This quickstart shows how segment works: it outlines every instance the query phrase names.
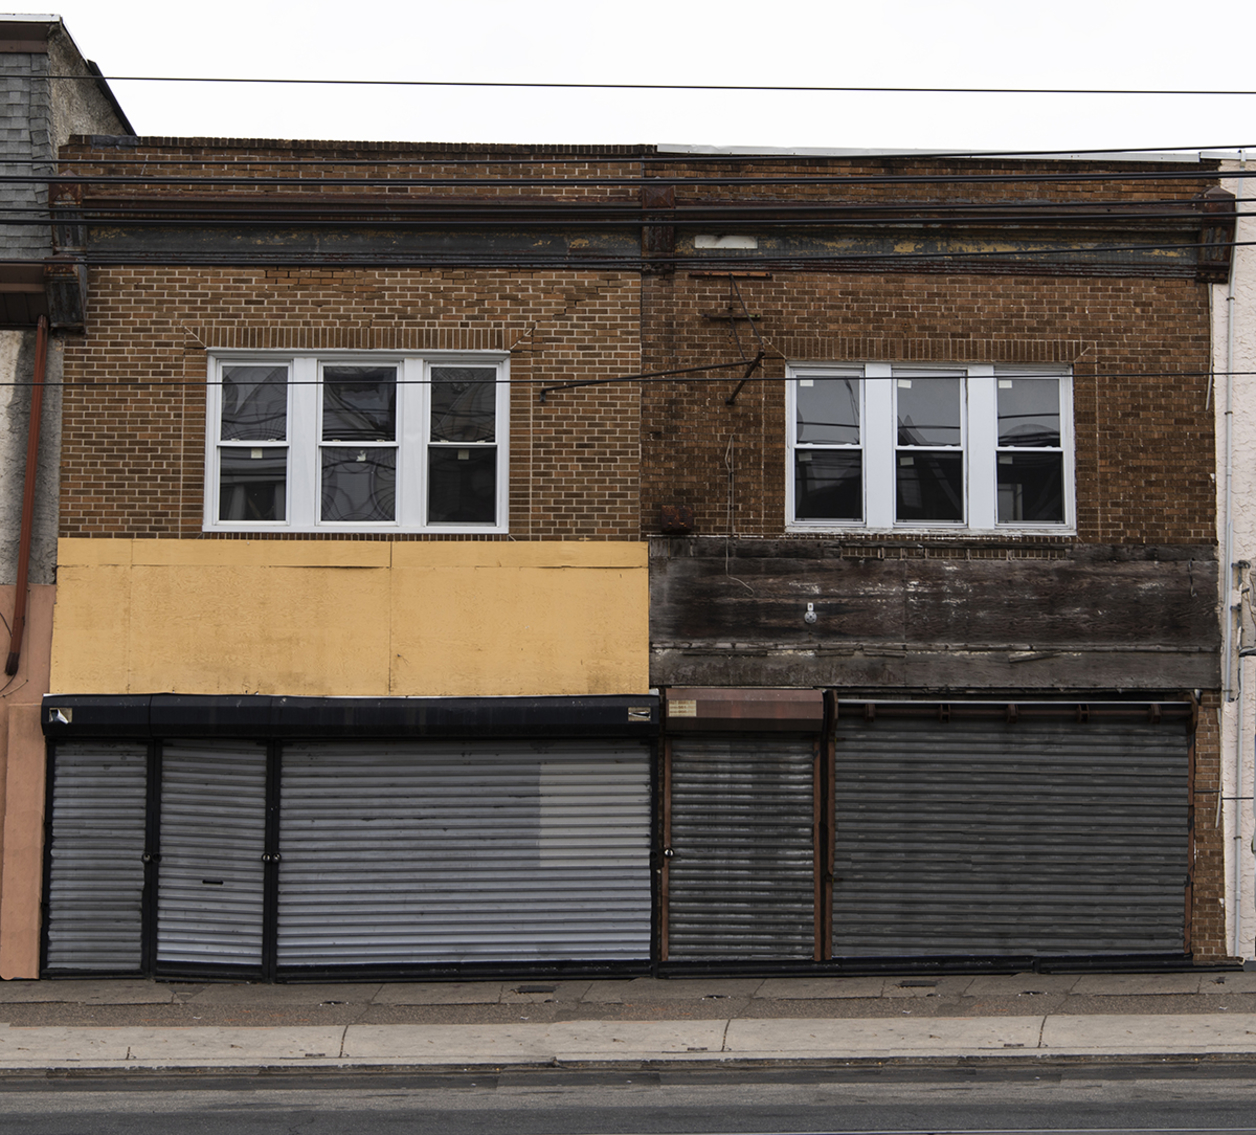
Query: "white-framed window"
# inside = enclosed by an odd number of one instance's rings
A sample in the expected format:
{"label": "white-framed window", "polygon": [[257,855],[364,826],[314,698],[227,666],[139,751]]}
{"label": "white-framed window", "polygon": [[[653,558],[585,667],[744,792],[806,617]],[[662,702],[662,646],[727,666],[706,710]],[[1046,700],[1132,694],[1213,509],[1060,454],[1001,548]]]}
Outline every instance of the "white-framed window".
{"label": "white-framed window", "polygon": [[337,351],[317,353],[214,351],[209,358],[204,529],[226,531],[507,532],[509,361],[504,353]]}
{"label": "white-framed window", "polygon": [[928,366],[869,362],[855,365],[794,364],[787,371],[788,457],[786,475],[788,526],[793,529],[939,530],[943,531],[1070,530],[1074,526],[1072,378],[1068,368],[976,364]]}

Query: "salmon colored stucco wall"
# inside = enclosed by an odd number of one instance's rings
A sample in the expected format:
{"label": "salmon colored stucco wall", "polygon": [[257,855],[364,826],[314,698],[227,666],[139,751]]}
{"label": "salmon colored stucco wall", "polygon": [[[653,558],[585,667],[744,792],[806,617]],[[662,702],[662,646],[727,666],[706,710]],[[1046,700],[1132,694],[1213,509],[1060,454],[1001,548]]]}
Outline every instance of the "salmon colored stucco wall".
{"label": "salmon colored stucco wall", "polygon": [[[53,585],[33,585],[29,588],[25,631],[17,671],[0,693],[0,916],[0,978],[37,978],[39,963],[46,753],[40,722],[41,696],[48,691],[49,657],[55,590]],[[16,587],[0,586],[0,609],[7,628],[12,626]],[[4,634],[3,653],[8,654],[9,635]]]}
{"label": "salmon colored stucco wall", "polygon": [[456,542],[62,539],[59,545],[58,586],[52,649],[51,689],[61,693],[283,694],[293,696],[458,696],[639,694],[648,688],[648,616],[647,545],[633,542]]}

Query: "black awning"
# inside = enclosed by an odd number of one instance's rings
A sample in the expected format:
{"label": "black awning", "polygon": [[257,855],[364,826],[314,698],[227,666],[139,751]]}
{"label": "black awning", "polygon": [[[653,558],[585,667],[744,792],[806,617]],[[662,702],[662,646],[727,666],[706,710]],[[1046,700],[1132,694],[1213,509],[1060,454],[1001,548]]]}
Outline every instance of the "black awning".
{"label": "black awning", "polygon": [[322,738],[375,737],[533,737],[654,736],[659,730],[659,698],[655,695],[430,698],[294,697],[267,695],[48,695],[43,698],[42,729],[49,739],[96,737],[167,738],[179,737]]}

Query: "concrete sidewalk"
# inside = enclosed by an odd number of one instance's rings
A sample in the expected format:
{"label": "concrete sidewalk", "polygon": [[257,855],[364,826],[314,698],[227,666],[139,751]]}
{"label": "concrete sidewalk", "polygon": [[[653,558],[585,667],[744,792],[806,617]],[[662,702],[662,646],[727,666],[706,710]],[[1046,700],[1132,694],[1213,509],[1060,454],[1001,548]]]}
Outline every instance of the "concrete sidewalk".
{"label": "concrete sidewalk", "polygon": [[310,1068],[469,1068],[723,1062],[1060,1057],[1137,1058],[1224,1056],[1256,1058],[1256,972],[1142,974],[1035,975],[920,978],[731,978],[306,985],[163,983],[135,980],[0,982],[0,1071]]}

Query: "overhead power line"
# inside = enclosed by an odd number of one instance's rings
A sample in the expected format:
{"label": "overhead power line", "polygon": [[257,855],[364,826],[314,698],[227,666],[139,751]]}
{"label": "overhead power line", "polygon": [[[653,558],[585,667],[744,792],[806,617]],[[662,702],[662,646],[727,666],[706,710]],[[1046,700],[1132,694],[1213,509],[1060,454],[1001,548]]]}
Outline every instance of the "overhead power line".
{"label": "overhead power line", "polygon": [[[616,172],[603,176],[413,177],[239,176],[225,160],[221,172],[184,176],[133,174],[0,175],[0,185],[169,186],[289,186],[312,188],[383,186],[390,188],[486,188],[497,187],[576,188],[687,188],[695,186],[754,187],[828,186],[838,188],[912,185],[1052,185],[1101,182],[1209,181],[1256,178],[1256,164],[1249,170],[1224,171],[1215,169],[1084,170],[1019,173],[836,174],[772,176],[708,175],[679,172],[641,175]],[[184,165],[208,165],[217,159],[188,158]],[[331,158],[321,164],[333,168],[340,164]],[[133,158],[129,164],[143,166],[144,158]],[[439,157],[425,164],[441,166]],[[372,164],[388,166],[387,158]],[[284,165],[281,158],[268,164]],[[612,157],[605,164],[618,164]]]}
{"label": "overhead power line", "polygon": [[1184,96],[1230,97],[1256,95],[1256,90],[1104,88],[956,87],[868,86],[635,83],[547,82],[492,80],[438,80],[304,78],[223,76],[168,76],[134,75],[88,76],[59,75],[47,77],[61,80],[99,82],[215,83],[274,85],[451,88],[594,90],[820,93],[863,93],[1045,95]]}
{"label": "overhead power line", "polygon": [[[452,253],[424,250],[394,256],[340,254],[331,259],[297,254],[280,247],[257,247],[244,256],[240,252],[212,253],[172,245],[159,253],[92,252],[84,260],[92,268],[160,268],[233,266],[243,271],[292,270],[332,267],[348,272],[427,268],[469,267],[526,271],[558,269],[637,272],[643,264],[670,265],[679,270],[727,273],[731,271],[802,271],[835,268],[850,271],[867,264],[870,272],[881,266],[903,265],[909,269],[951,264],[958,275],[984,264],[1033,273],[1035,260],[1053,263],[1060,271],[1077,270],[1089,275],[1106,268],[1127,268],[1137,275],[1140,264],[1088,259],[1070,262],[1067,257],[1101,257],[1127,253],[1188,252],[1194,251],[1218,253],[1222,250],[1256,246],[1256,241],[1225,241],[1209,244],[1185,241],[1173,243],[1153,242],[1109,246],[1096,244],[1056,248],[933,250],[881,252],[838,251],[821,254],[762,252],[753,258],[693,253],[645,257],[614,252],[585,252],[575,255],[564,249],[526,254],[471,251]],[[0,266],[26,266],[42,262],[2,260]]]}
{"label": "overhead power line", "polygon": [[[429,165],[435,162],[448,166],[509,166],[539,164],[554,165],[588,164],[591,160],[664,164],[700,161],[705,164],[732,163],[779,163],[809,161],[1026,161],[1034,158],[1053,161],[1129,161],[1135,156],[1154,163],[1196,160],[1225,160],[1224,155],[1256,149],[1256,142],[1247,142],[1129,147],[1117,145],[1103,147],[1025,150],[929,150],[833,152],[806,148],[765,152],[695,152],[660,150],[653,146],[591,147],[584,153],[551,150],[544,145],[459,143],[396,142],[366,142],[382,156],[378,158],[335,158],[336,167],[374,166],[383,163],[396,167]],[[134,153],[112,158],[101,156],[64,158],[5,156],[0,159],[0,168],[29,165],[94,166],[132,165],[136,160]],[[282,157],[283,166],[325,166],[328,157]],[[276,157],[230,159],[232,168],[275,165]],[[351,140],[297,141],[298,145],[359,148],[363,143]],[[146,168],[187,164],[188,159],[146,156],[142,159]],[[431,151],[414,157],[401,156],[402,151],[421,150],[430,145]],[[254,149],[266,149],[267,139],[254,140]],[[458,156],[478,150],[485,152],[478,157]],[[162,137],[161,144],[170,148],[172,140]],[[270,140],[292,145],[294,140]]]}
{"label": "overhead power line", "polygon": [[[713,385],[730,383],[730,377],[702,375],[702,371],[731,370],[746,366],[750,359],[737,359],[728,362],[664,372],[649,372],[602,379],[580,386],[631,383],[651,384],[668,381]],[[1075,364],[1059,364],[1059,369],[1071,369],[1075,378],[1092,379],[1167,379],[1245,377],[1256,375],[1256,370],[1153,370],[1127,371],[1107,369],[1092,369]],[[226,385],[222,380],[198,379],[127,379],[43,381],[45,387],[81,391],[116,389],[125,390],[163,388],[201,388]],[[495,385],[516,386],[544,386],[553,382],[553,377],[526,378],[512,376],[506,379],[485,380]],[[1011,368],[1024,368],[1026,378],[1035,373],[1057,373],[1056,364],[1006,364]],[[399,386],[423,386],[435,384],[433,378],[411,379],[398,377],[394,383]],[[822,364],[807,364],[819,379],[826,376],[821,373],[826,365],[837,371],[845,364],[829,360]],[[925,370],[943,365],[892,359],[893,365]],[[790,381],[782,376],[761,374],[749,376],[750,383],[768,383]],[[301,380],[289,377],[284,381],[287,386],[318,386],[324,383],[318,379]],[[259,356],[290,356],[307,352],[269,349],[257,352]],[[0,388],[33,386],[30,380],[0,381]],[[894,375],[881,376],[861,376],[864,382],[894,381]],[[399,350],[378,353],[401,355],[414,352]],[[783,355],[770,355],[771,361],[781,361]],[[833,377],[847,377],[836,373]]]}

